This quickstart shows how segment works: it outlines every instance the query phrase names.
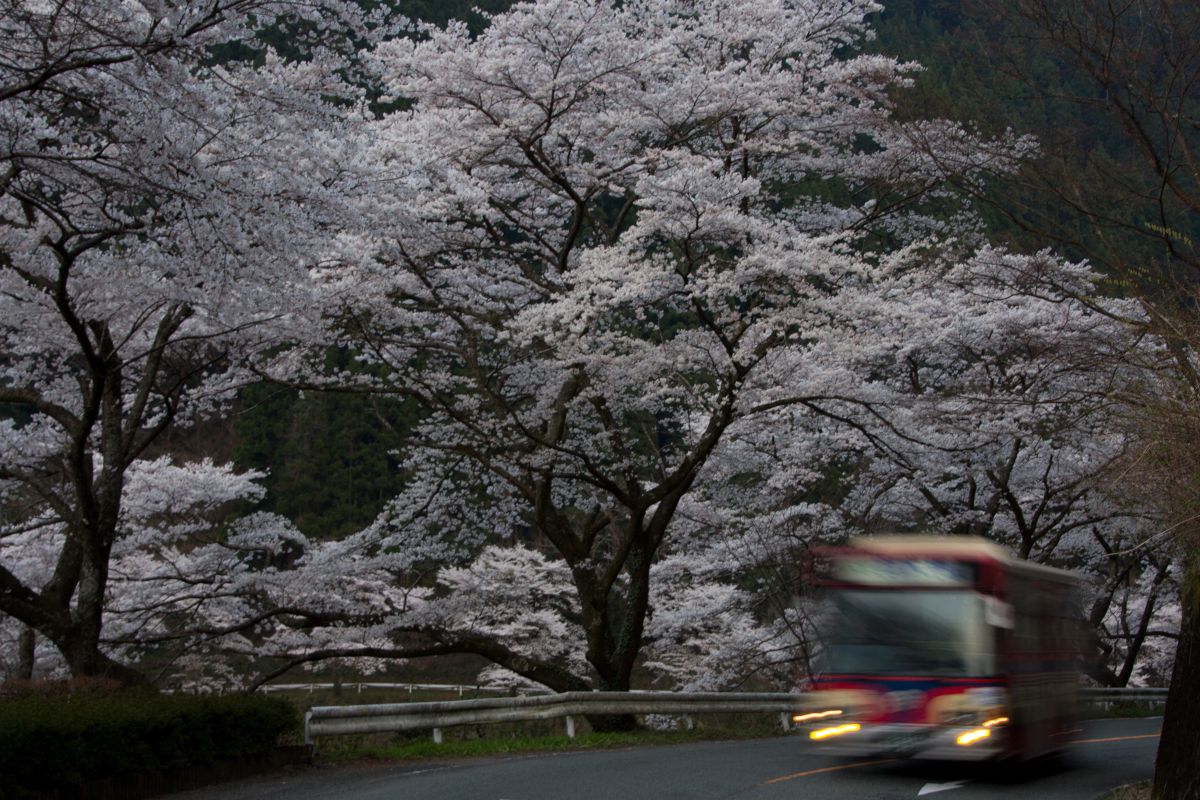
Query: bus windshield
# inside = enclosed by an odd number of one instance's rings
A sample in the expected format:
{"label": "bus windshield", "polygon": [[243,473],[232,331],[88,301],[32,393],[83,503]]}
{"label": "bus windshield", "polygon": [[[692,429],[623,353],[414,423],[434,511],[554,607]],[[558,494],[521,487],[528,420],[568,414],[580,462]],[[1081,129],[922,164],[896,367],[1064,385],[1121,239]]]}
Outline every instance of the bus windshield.
{"label": "bus windshield", "polygon": [[969,591],[894,589],[843,589],[830,592],[832,609],[824,627],[825,667],[828,672],[879,675],[926,675],[966,677],[995,675],[994,641],[991,627],[985,623],[984,597]]}

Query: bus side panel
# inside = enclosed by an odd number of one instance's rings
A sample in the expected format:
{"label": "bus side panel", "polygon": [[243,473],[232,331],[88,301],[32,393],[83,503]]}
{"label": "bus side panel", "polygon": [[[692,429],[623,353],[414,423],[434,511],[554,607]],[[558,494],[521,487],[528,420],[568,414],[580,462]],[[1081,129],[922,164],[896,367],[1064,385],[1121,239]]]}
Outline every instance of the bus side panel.
{"label": "bus side panel", "polygon": [[1011,597],[1016,613],[1016,624],[1003,648],[1011,681],[1014,731],[1021,757],[1027,759],[1059,752],[1064,749],[1074,729],[1077,717],[1077,641],[1074,633],[1076,622],[1069,588],[1021,576],[1012,576]]}

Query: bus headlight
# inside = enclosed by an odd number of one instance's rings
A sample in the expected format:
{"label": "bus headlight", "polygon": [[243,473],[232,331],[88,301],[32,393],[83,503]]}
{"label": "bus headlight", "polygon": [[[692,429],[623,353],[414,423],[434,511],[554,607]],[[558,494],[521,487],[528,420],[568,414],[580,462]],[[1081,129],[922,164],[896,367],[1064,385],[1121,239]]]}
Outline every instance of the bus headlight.
{"label": "bus headlight", "polygon": [[991,736],[991,730],[987,728],[978,728],[960,734],[956,739],[956,743],[961,746],[969,746],[979,741],[986,739]]}
{"label": "bus headlight", "polygon": [[859,731],[862,727],[856,723],[843,724],[843,725],[815,730],[809,734],[811,740],[819,740],[842,735]]}

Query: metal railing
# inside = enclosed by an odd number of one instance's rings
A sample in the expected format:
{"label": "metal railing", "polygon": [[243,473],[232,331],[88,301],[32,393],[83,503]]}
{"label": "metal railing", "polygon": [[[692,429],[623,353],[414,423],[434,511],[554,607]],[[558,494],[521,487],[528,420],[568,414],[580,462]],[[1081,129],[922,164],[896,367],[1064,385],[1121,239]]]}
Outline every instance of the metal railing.
{"label": "metal railing", "polygon": [[1105,688],[1080,688],[1079,695],[1081,700],[1099,705],[1104,708],[1109,708],[1115,703],[1144,703],[1150,705],[1166,704],[1169,688],[1119,687]]}
{"label": "metal railing", "polygon": [[[791,727],[791,714],[802,706],[802,693],[691,693],[651,691],[629,692],[584,692],[426,702],[314,707],[305,716],[305,742],[311,745],[318,736],[327,736],[432,729],[434,742],[442,742],[442,728],[464,725],[543,720],[560,718],[565,720],[567,736],[575,737],[574,717],[582,715],[661,714],[683,715],[688,723],[692,714],[754,712],[778,713],[784,730]],[[1168,689],[1126,688],[1082,688],[1079,692],[1081,700],[1107,708],[1117,702],[1163,704],[1166,700]],[[411,686],[460,688],[456,685],[420,684],[379,684],[390,688]],[[487,690],[483,687],[464,686],[468,690]]]}
{"label": "metal railing", "polygon": [[345,681],[340,683],[307,683],[267,684],[258,688],[263,692],[305,691],[311,694],[317,690],[333,690],[339,688],[344,691],[354,691],[360,695],[364,689],[373,690],[407,691],[410,695],[417,691],[432,691],[456,693],[461,697],[468,693],[511,694],[513,690],[507,687],[476,685],[421,683],[401,683]]}
{"label": "metal railing", "polygon": [[564,718],[568,737],[575,736],[574,717],[582,715],[679,714],[687,716],[706,713],[769,712],[779,713],[781,723],[786,729],[790,724],[790,715],[798,706],[799,695],[788,693],[690,693],[668,692],[570,692],[559,694],[452,701],[315,707],[305,714],[305,742],[311,744],[316,737],[323,736],[432,729],[434,741],[441,743],[441,728],[464,725]]}

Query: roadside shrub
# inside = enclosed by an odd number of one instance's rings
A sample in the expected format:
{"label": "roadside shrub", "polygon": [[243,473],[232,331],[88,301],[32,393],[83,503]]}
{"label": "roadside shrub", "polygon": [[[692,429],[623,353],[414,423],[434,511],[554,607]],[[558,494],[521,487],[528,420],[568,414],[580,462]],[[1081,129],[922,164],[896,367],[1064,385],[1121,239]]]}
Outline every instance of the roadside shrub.
{"label": "roadside shrub", "polygon": [[274,748],[279,737],[297,726],[297,712],[284,700],[257,695],[200,696],[162,695],[145,691],[97,694],[37,695],[0,699],[0,798],[15,798],[38,792],[66,791],[90,781],[126,775],[143,775],[264,755]]}

